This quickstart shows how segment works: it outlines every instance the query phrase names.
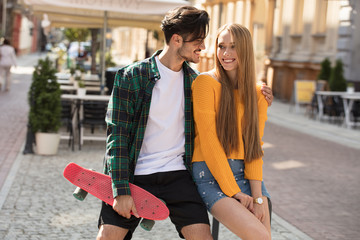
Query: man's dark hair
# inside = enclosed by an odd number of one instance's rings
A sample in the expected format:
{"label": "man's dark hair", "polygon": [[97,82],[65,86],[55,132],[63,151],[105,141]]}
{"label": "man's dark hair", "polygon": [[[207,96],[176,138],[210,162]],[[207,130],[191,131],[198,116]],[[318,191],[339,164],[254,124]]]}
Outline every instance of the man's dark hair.
{"label": "man's dark hair", "polygon": [[[183,6],[170,11],[167,13],[162,21],[161,26],[162,31],[164,32],[166,43],[170,43],[169,42],[173,34],[177,34],[183,37],[187,41],[193,41],[199,39],[203,39],[207,36],[209,27],[209,17],[207,12],[196,8],[191,6]],[[192,39],[186,39],[189,35]]]}

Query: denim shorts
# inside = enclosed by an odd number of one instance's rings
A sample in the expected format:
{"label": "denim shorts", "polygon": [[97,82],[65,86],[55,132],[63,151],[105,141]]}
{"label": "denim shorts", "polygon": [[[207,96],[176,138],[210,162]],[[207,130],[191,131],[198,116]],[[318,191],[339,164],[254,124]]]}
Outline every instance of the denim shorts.
{"label": "denim shorts", "polygon": [[[219,185],[211,173],[207,166],[205,162],[193,162],[193,177],[196,183],[198,191],[209,212],[214,204],[219,200],[223,198],[228,197],[221,190]],[[228,159],[228,162],[231,168],[236,181],[242,192],[251,196],[251,190],[249,180],[244,178],[244,161],[242,160]],[[270,198],[270,196],[266,189],[264,184],[262,181],[262,195]]]}

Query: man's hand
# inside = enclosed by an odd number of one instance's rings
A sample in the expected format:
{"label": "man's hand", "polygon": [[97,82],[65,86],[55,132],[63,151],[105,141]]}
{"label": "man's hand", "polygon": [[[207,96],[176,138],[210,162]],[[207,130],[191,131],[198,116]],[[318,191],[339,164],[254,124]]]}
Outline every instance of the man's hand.
{"label": "man's hand", "polygon": [[271,105],[273,101],[273,98],[272,89],[264,83],[261,88],[262,93],[265,97],[266,101],[267,99],[268,105],[268,106],[272,106]]}
{"label": "man's hand", "polygon": [[131,215],[132,213],[135,217],[139,218],[139,216],[136,209],[135,204],[131,195],[120,195],[122,196],[117,196],[114,200],[113,207],[114,211],[115,211],[120,215],[128,219],[132,216]]}

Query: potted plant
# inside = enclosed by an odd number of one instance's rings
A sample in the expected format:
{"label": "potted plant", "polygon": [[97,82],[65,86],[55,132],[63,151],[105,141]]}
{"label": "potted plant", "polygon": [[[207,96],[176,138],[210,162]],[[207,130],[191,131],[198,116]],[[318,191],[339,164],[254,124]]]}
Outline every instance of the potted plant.
{"label": "potted plant", "polygon": [[52,63],[48,57],[44,60],[40,59],[35,67],[32,78],[32,83],[28,95],[30,105],[29,120],[32,131],[35,133],[36,153],[43,155],[53,155],[57,153],[60,137],[58,131],[61,125],[61,91],[55,75],[57,71],[52,65]]}
{"label": "potted plant", "polygon": [[331,63],[329,59],[327,58],[325,58],[321,63],[321,69],[317,77],[318,80],[322,80],[329,81],[329,80],[331,73]]}
{"label": "potted plant", "polygon": [[70,82],[74,83],[75,69],[76,68],[72,67],[70,69],[70,79],[69,77]]}
{"label": "potted plant", "polygon": [[353,82],[348,82],[347,87],[347,92],[350,93],[354,93],[355,89],[354,84]]}
{"label": "potted plant", "polygon": [[316,80],[317,84],[317,85],[316,89],[319,91],[328,91],[329,89],[329,81],[331,73],[332,68],[331,67],[331,63],[329,59],[327,58],[325,58],[321,63],[321,68]]}
{"label": "potted plant", "polygon": [[77,89],[77,94],[81,96],[84,96],[86,94],[86,90],[84,81],[81,78],[81,76],[76,76],[75,79],[76,84],[75,85]]}
{"label": "potted plant", "polygon": [[344,77],[343,64],[341,60],[339,58],[336,62],[335,67],[332,69],[329,81],[329,83],[331,91],[346,91],[347,89],[347,83]]}

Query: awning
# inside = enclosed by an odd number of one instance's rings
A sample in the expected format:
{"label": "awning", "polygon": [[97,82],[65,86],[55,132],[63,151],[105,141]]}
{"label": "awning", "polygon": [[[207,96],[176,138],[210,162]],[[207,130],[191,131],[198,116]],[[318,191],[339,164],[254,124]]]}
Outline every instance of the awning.
{"label": "awning", "polygon": [[23,4],[27,5],[30,11],[41,18],[42,18],[43,14],[47,14],[52,27],[75,27],[98,28],[103,28],[104,18],[104,12],[107,11],[107,23],[108,27],[128,26],[133,27],[140,27],[150,29],[159,29],[160,23],[164,15],[167,11],[176,7],[189,4],[189,1],[179,0],[21,0]]}
{"label": "awning", "polygon": [[185,5],[189,5],[189,2],[184,0],[19,0],[23,5],[27,6],[32,13],[42,19],[43,15],[46,14],[51,26],[56,27],[98,28],[103,28],[101,59],[101,88],[104,89],[105,75],[105,34],[108,27],[115,27],[124,26],[144,28],[152,30],[156,30],[160,29],[160,24],[166,12],[177,7]]}

